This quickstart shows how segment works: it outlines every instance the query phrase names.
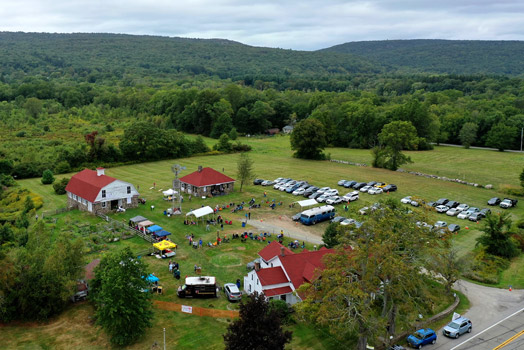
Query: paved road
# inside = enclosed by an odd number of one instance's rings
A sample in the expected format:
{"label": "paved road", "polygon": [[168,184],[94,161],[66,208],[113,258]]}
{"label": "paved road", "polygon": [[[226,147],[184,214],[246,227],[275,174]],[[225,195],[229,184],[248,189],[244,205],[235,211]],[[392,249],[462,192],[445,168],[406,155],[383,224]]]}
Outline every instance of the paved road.
{"label": "paved road", "polygon": [[[508,289],[501,289],[482,286],[466,281],[461,280],[456,283],[454,287],[466,295],[470,301],[470,308],[464,315],[472,320],[473,326],[473,332],[464,334],[458,339],[452,339],[442,336],[442,330],[438,330],[438,339],[436,344],[432,346],[427,346],[427,350],[455,350],[475,349],[484,350],[484,347],[467,347],[475,343],[467,343],[457,349],[456,347],[469,339],[477,337],[478,334],[489,327],[515,313],[516,311],[524,309],[524,290],[514,290],[510,292]],[[502,332],[494,327],[490,331],[479,335],[479,339],[487,340],[487,335],[496,339],[495,332]],[[524,314],[520,323],[524,329]],[[503,350],[519,348],[512,348],[508,346],[503,348]],[[512,327],[502,323],[502,327]],[[489,349],[493,349],[499,343]],[[511,336],[505,337],[503,341]],[[513,322],[508,320],[507,322]]]}

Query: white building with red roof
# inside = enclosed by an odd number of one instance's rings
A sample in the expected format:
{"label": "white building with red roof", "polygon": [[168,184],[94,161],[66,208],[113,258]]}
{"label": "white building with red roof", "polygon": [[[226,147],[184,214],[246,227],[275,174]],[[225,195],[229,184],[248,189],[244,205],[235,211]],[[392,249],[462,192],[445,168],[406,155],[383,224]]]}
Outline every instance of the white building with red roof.
{"label": "white building with red roof", "polygon": [[199,166],[197,171],[180,178],[181,186],[181,191],[196,196],[207,196],[205,197],[221,195],[229,193],[233,191],[234,184],[235,180],[209,167],[203,168]]}
{"label": "white building with red roof", "polygon": [[278,241],[273,241],[259,252],[260,262],[255,264],[255,269],[251,271],[244,278],[244,290],[249,294],[254,292],[263,293],[270,299],[278,299],[283,300],[292,305],[300,301],[300,296],[294,294],[293,292],[306,282],[311,283],[318,277],[318,272],[325,267],[322,261],[324,255],[335,252],[334,250],[325,248],[324,247],[317,251],[309,251],[305,249],[299,253],[295,253],[291,250],[283,246]]}
{"label": "white building with red roof", "polygon": [[139,194],[135,187],[131,184],[106,175],[103,167],[96,170],[85,169],[73,176],[66,187],[68,208],[73,208],[94,213],[104,213],[121,208],[125,209],[137,207]]}

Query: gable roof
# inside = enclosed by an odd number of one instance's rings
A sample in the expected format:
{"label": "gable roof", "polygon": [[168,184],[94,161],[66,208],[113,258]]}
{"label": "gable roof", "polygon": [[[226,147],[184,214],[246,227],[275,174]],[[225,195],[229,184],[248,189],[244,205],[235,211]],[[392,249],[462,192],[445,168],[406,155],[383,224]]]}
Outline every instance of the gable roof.
{"label": "gable roof", "polygon": [[198,187],[227,183],[234,182],[235,180],[209,167],[207,167],[198,172],[198,170],[181,178],[180,177],[180,181]]}
{"label": "gable roof", "polygon": [[285,248],[284,249],[284,254],[294,254],[289,248],[285,247],[282,245],[277,241],[272,241],[270,244],[265,247],[258,253],[260,257],[262,257],[263,260],[267,262],[269,261],[276,256],[280,254],[281,254],[281,247]]}
{"label": "gable roof", "polygon": [[316,270],[325,268],[325,265],[321,261],[324,255],[332,253],[335,253],[335,250],[326,248],[316,251],[304,251],[300,253],[282,256],[278,256],[284,268],[292,283],[294,288],[297,289],[305,282],[312,282],[316,277]]}
{"label": "gable roof", "polygon": [[290,283],[284,272],[282,268],[279,265],[278,267],[259,269],[256,273],[259,279],[262,286],[266,286],[284,283]]}
{"label": "gable roof", "polygon": [[118,180],[114,178],[106,175],[102,175],[98,176],[96,171],[88,169],[85,169],[80,172],[74,175],[71,179],[66,187],[66,191],[74,194],[90,202],[94,202],[98,194],[102,188],[113,182]]}

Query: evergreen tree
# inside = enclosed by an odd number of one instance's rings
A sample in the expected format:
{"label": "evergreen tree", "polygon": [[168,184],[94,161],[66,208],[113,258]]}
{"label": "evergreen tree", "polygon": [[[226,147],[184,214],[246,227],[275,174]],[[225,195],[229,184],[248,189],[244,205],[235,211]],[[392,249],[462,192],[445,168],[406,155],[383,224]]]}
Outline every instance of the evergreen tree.
{"label": "evergreen tree", "polygon": [[42,184],[52,184],[55,180],[53,173],[50,169],[46,169],[43,173],[42,175],[42,179],[41,180]]}

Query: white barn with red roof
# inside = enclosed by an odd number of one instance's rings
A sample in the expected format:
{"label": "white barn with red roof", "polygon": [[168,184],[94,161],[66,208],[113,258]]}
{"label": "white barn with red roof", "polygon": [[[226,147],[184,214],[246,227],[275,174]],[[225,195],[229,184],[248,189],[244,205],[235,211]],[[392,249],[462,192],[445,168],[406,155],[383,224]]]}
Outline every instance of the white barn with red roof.
{"label": "white barn with red roof", "polygon": [[206,196],[206,197],[226,194],[233,191],[235,180],[209,167],[203,168],[199,166],[197,171],[180,178],[181,186],[181,191],[196,196]]}
{"label": "white barn with red roof", "polygon": [[106,213],[119,208],[127,209],[137,207],[139,194],[135,187],[131,184],[106,175],[103,167],[96,170],[85,169],[73,176],[66,187],[68,208],[73,208],[94,213]]}
{"label": "white barn with red roof", "polygon": [[331,253],[335,253],[335,251],[324,247],[317,251],[309,251],[305,249],[299,253],[295,253],[286,247],[282,246],[279,242],[273,241],[259,252],[260,262],[255,264],[255,269],[251,271],[244,278],[244,290],[249,294],[254,292],[263,293],[270,299],[278,299],[286,301],[290,305],[294,304],[300,301],[300,296],[293,294],[293,292],[306,282],[311,283],[318,277],[318,271],[325,267],[322,261],[323,255]]}

